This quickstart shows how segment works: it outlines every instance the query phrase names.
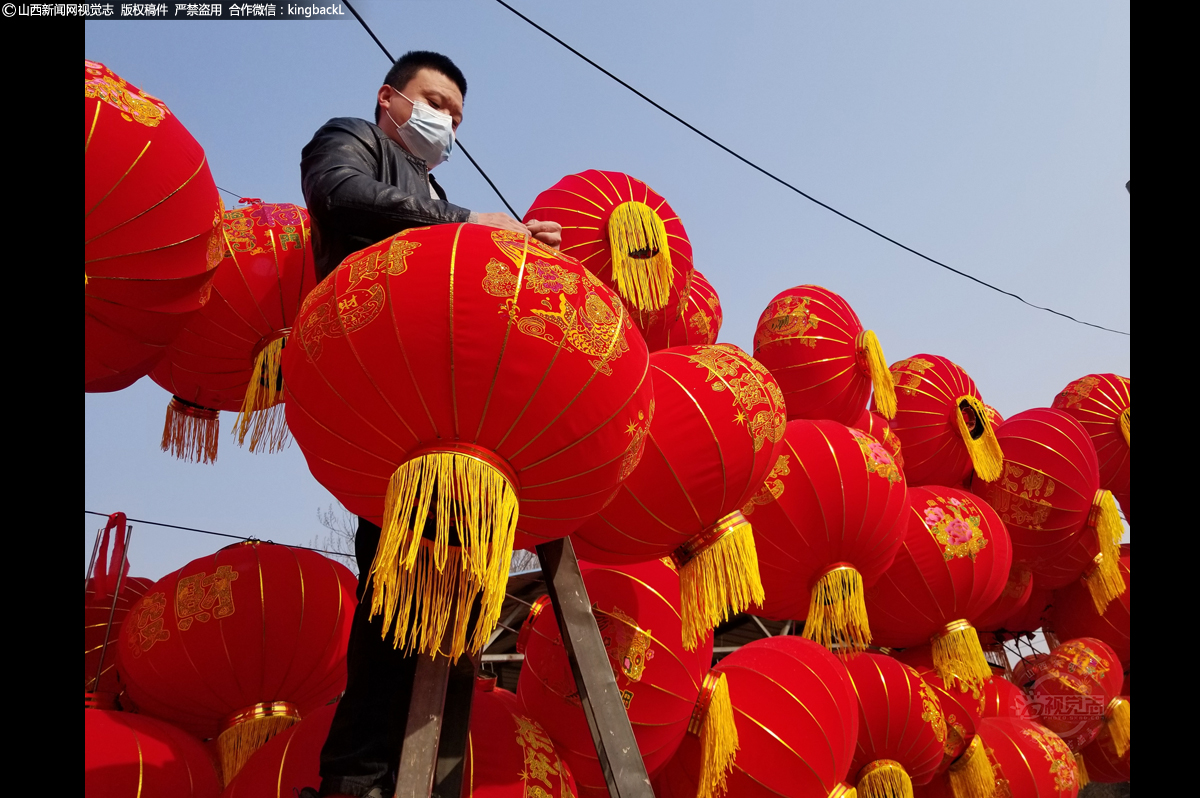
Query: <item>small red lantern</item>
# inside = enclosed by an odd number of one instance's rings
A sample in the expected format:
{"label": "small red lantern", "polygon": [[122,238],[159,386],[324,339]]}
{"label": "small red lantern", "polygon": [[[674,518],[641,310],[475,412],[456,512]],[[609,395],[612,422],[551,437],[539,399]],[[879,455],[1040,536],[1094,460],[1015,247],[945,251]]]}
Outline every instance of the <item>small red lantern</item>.
{"label": "small red lantern", "polygon": [[887,446],[897,466],[903,471],[904,464],[899,437],[895,435],[887,421],[880,415],[864,408],[856,421],[849,426],[867,433],[876,440]]}
{"label": "small red lantern", "polygon": [[1067,745],[1055,734],[1035,721],[1015,718],[987,718],[979,724],[978,733],[985,741],[999,784],[1003,784],[1011,795],[1032,798],[1074,798],[1079,794],[1080,784],[1076,761]]}
{"label": "small red lantern", "polygon": [[1111,493],[1100,489],[1095,450],[1084,428],[1064,411],[1038,407],[1008,418],[995,433],[1006,453],[1002,475],[989,480],[976,473],[971,489],[994,507],[1006,524],[1013,542],[1014,561],[1029,566],[1039,587],[1053,589],[1066,586],[1079,577],[1099,554],[1094,575],[1085,581],[1100,607],[1124,591],[1117,564],[1119,539],[1124,532]]}
{"label": "small red lantern", "polygon": [[698,270],[693,270],[691,283],[678,317],[671,325],[661,323],[642,330],[650,351],[685,345],[715,344],[724,318],[718,294],[711,284]]}
{"label": "small red lantern", "polygon": [[885,418],[893,418],[896,411],[895,394],[882,350],[874,333],[865,329],[855,312],[841,296],[819,286],[803,285],[783,291],[774,298],[760,316],[755,334],[755,357],[768,367],[779,381],[787,403],[789,419],[831,419],[848,426],[858,419],[874,391],[876,405]]}
{"label": "small red lantern", "polygon": [[1128,520],[1130,512],[1130,379],[1110,373],[1088,375],[1072,382],[1055,397],[1053,407],[1064,411],[1080,422],[1091,438],[1097,454],[1101,487],[1114,493]]}
{"label": "small red lantern", "polygon": [[575,258],[619,294],[629,308],[639,329],[647,330],[674,325],[686,297],[693,270],[691,245],[681,221],[668,202],[643,182],[619,172],[592,170],[567,176],[536,197],[523,220],[555,221],[563,225],[561,251]]}
{"label": "small red lantern", "polygon": [[[428,653],[438,651],[449,627],[448,657],[481,650],[498,621],[513,547],[526,548],[564,536],[603,507],[638,462],[651,418],[652,392],[645,345],[615,293],[574,260],[519,233],[465,223],[410,229],[351,255],[307,296],[284,354],[286,420],[315,477],[352,512],[383,527],[372,569],[372,617],[380,613],[397,646]],[[483,608],[468,642],[469,607],[481,595]],[[431,538],[422,537],[428,519]]]}
{"label": "small red lantern", "polygon": [[788,423],[782,450],[764,486],[742,510],[754,522],[757,545],[761,548],[760,569],[767,600],[751,613],[774,619],[806,619],[803,636],[823,645],[851,651],[864,649],[872,640],[863,598],[864,586],[873,585],[892,562],[905,534],[907,495],[904,478],[887,448],[865,433],[831,421],[794,420]]}
{"label": "small red lantern", "polygon": [[1032,719],[1034,714],[1029,705],[1028,697],[1021,689],[1011,682],[999,676],[994,676],[985,683],[983,690],[980,718],[1001,717],[1010,717],[1028,719]]}
{"label": "small red lantern", "polygon": [[219,410],[241,411],[236,425],[239,444],[250,434],[250,450],[279,451],[288,441],[282,403],[280,364],[285,341],[303,300],[316,283],[307,211],[299,206],[242,200],[251,204],[225,212],[222,223],[224,257],[213,278],[210,299],[174,340],[150,378],[173,395],[168,408],[161,448],[181,458],[207,462],[216,461]]}
{"label": "small red lantern", "polygon": [[207,300],[209,283],[220,257],[220,200],[202,148],[161,100],[129,85],[103,64],[85,61],[85,392],[116,391],[128,386],[151,371],[175,336]]}
{"label": "small red lantern", "polygon": [[1129,744],[1129,703],[1119,697],[1124,676],[1114,652],[1102,641],[1092,638],[1081,638],[1068,641],[1056,647],[1038,667],[1028,691],[1041,722],[1061,737],[1076,752],[1094,740],[1103,727],[1107,727],[1119,754],[1123,754]]}
{"label": "small red lantern", "polygon": [[202,743],[183,731],[165,722],[136,714],[85,708],[84,749],[85,766],[84,791],[87,798],[216,798],[221,788],[212,760]]}
{"label": "small red lantern", "polygon": [[1130,563],[1129,544],[1120,546],[1121,554],[1119,559],[1120,573],[1126,589],[1117,599],[1108,604],[1103,614],[1099,614],[1086,584],[1080,580],[1054,592],[1048,624],[1061,639],[1086,637],[1100,639],[1111,647],[1124,668],[1128,669],[1130,662]]}
{"label": "small red lantern", "polygon": [[1126,744],[1123,754],[1118,754],[1112,738],[1107,729],[1103,729],[1095,741],[1084,747],[1080,753],[1086,768],[1086,776],[1089,782],[1108,783],[1122,783],[1130,781],[1130,748]]}
{"label": "small red lantern", "polygon": [[203,738],[218,737],[224,780],[227,784],[258,746],[308,712],[328,702],[344,689],[346,648],[355,604],[355,579],[345,567],[315,552],[248,540],[196,560],[156,582],[132,609],[121,630],[117,663],[131,699],[139,712],[168,720]]}
{"label": "small red lantern", "polygon": [[890,369],[895,386],[897,409],[890,426],[902,443],[905,455],[905,474],[910,485],[960,485],[972,470],[985,479],[998,479],[1005,458],[982,399],[973,381],[962,368],[945,358],[927,354],[919,354],[892,364]]}
{"label": "small red lantern", "polygon": [[846,667],[853,682],[859,705],[858,745],[850,770],[850,781],[855,783],[860,798],[890,798],[894,796],[911,796],[912,785],[929,783],[942,761],[947,731],[943,710],[936,695],[913,668],[890,657],[864,653],[847,660]]}
{"label": "small red lantern", "polygon": [[691,648],[715,625],[763,598],[751,526],[740,509],[759,489],[775,461],[786,423],[780,391],[770,372],[734,345],[721,344],[706,346],[682,346],[650,354],[655,400],[642,460],[607,506],[573,533],[581,556],[594,562],[621,563],[672,555],[680,566],[684,644]]}

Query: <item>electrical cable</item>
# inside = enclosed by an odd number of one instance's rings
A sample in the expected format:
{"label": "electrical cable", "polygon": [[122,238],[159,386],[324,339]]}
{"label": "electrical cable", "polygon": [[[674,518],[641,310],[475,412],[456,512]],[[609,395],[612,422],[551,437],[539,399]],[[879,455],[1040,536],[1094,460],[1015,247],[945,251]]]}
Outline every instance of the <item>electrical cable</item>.
{"label": "electrical cable", "polygon": [[[196,532],[208,535],[229,538],[246,541],[258,541],[262,539],[251,536],[244,536],[210,531],[201,529],[127,517],[127,522],[150,525],[180,530]],[[290,548],[301,549],[341,557],[354,556],[344,552],[338,552],[295,544],[284,544],[277,545],[284,545]],[[85,510],[84,513],[107,518],[110,514]],[[273,540],[266,540],[265,542],[275,544]]]}

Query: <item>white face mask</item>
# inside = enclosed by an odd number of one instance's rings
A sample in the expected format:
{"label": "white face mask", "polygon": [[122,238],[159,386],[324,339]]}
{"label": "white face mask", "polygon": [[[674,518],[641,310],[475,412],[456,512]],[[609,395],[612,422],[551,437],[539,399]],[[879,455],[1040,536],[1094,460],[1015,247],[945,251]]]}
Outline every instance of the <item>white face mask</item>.
{"label": "white face mask", "polygon": [[449,159],[454,143],[453,119],[450,115],[437,111],[425,103],[413,101],[397,91],[397,94],[412,103],[413,107],[409,120],[401,126],[388,110],[384,110],[397,126],[399,136],[410,153],[416,157],[425,161],[430,170]]}

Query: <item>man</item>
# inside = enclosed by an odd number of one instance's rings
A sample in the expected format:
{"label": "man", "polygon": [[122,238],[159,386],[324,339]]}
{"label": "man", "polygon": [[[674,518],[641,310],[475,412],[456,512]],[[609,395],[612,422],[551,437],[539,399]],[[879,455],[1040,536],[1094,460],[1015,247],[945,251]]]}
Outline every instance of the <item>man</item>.
{"label": "man", "polygon": [[[394,62],[377,94],[374,124],[357,118],[334,118],[321,127],[301,153],[302,186],[311,218],[316,272],[320,280],[334,270],[346,256],[408,228],[447,223],[477,223],[529,234],[553,248],[561,243],[561,225],[533,220],[524,224],[503,213],[476,213],[451,203],[430,172],[453,153],[454,134],[462,120],[467,80],[449,58],[433,52],[413,51]],[[321,755],[321,792],[306,788],[301,798],[319,796],[388,796],[392,795],[418,655],[406,656],[381,635],[381,620],[370,623],[369,571],[380,536],[380,527],[360,518],[355,544],[359,573],[358,598],[347,654],[348,682]]]}

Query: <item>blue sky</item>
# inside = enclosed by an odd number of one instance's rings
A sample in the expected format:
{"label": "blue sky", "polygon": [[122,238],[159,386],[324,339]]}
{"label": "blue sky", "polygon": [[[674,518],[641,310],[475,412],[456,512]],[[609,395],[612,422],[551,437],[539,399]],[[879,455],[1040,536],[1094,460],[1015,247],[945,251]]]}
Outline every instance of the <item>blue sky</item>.
{"label": "blue sky", "polygon": [[[719,140],[821,200],[940,260],[1039,303],[1108,327],[1129,331],[1129,7],[1126,2],[833,4],[513,0],[516,7],[642,91]],[[818,284],[842,294],[880,339],[889,362],[923,352],[947,356],[971,373],[985,400],[1006,416],[1048,403],[1069,381],[1093,371],[1130,375],[1130,340],[1036,311],[921,260],[823,210],[755,172],[657,111],[490,0],[360,2],[356,6],[392,53],[431,48],[454,58],[470,82],[459,136],[520,213],[561,176],[591,168],[621,170],[645,181],[670,201],[690,233],[697,266],[718,289],[726,318],[720,339],[751,351],[757,316],[776,293],[796,284]],[[320,124],[335,116],[369,117],[388,62],[356,20],[341,21],[86,22],[85,54],[166,102],[206,150],[217,184],[246,196],[301,204],[299,152]],[[145,378],[124,392],[85,395],[85,508],[299,544],[325,533],[315,514],[335,500],[309,474],[299,450],[253,456],[232,444],[227,413],[216,465],[184,464],[157,449],[168,394]],[[130,551],[134,574],[156,578],[222,545],[216,538],[141,526]],[[481,212],[504,208],[460,152],[436,171],[453,202]],[[85,559],[100,519],[85,516]]]}

